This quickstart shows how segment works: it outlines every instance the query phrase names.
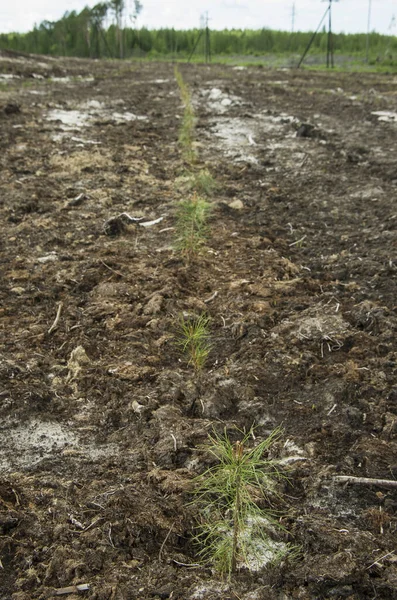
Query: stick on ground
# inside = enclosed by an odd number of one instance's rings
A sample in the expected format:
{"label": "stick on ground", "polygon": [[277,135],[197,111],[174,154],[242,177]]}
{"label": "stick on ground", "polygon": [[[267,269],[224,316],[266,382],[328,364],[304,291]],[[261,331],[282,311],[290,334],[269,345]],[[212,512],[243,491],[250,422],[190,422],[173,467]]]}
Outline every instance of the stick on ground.
{"label": "stick on ground", "polygon": [[58,306],[57,313],[54,321],[48,331],[48,334],[51,334],[56,328],[58,324],[63,306],[63,302],[60,302]]}
{"label": "stick on ground", "polygon": [[379,479],[359,477],[349,476],[335,476],[334,481],[338,483],[344,483],[362,485],[370,486],[373,485],[380,487],[391,489],[397,489],[397,480],[393,480]]}
{"label": "stick on ground", "polygon": [[59,588],[55,590],[55,595],[59,596],[73,593],[77,593],[83,591],[87,591],[91,588],[89,584],[77,584],[79,585],[65,587],[63,588]]}

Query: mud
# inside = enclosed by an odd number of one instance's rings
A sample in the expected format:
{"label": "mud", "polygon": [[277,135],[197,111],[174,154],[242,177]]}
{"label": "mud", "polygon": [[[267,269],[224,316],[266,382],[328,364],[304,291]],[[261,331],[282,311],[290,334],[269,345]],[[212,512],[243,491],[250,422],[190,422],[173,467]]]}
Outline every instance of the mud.
{"label": "mud", "polygon": [[[397,489],[335,483],[335,474],[397,480],[396,226],[397,166],[397,99],[394,76],[385,75],[180,65],[190,87],[197,117],[196,142],[200,168],[208,168],[216,180],[208,244],[198,258],[187,266],[173,248],[176,205],[185,196],[177,182],[187,172],[177,140],[183,111],[171,64],[53,59],[4,53],[0,58],[1,307],[0,394],[0,599],[9,600],[45,599],[67,585],[89,584],[89,590],[64,596],[106,600],[165,598],[275,600],[335,598],[392,600],[397,588],[396,524]],[[298,556],[277,566],[242,570],[229,581],[199,565],[192,539],[195,515],[190,503],[194,477],[210,464],[202,446],[212,429],[254,426],[259,440],[281,424],[284,438],[271,450],[288,474],[273,505],[287,531],[283,538],[299,547]],[[180,313],[199,314],[205,310],[211,318],[212,353],[203,373],[196,377],[173,342]],[[115,229],[104,225],[124,212],[131,216]]]}

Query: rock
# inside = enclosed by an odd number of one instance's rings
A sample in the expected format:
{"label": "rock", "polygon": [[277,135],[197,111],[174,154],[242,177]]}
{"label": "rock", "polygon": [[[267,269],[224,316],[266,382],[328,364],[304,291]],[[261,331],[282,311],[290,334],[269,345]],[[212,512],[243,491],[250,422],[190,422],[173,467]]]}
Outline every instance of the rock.
{"label": "rock", "polygon": [[18,104],[14,103],[8,103],[3,109],[5,114],[8,115],[16,114],[22,112],[20,111],[20,107]]}
{"label": "rock", "polygon": [[78,377],[83,368],[88,366],[91,362],[89,358],[86,353],[85,349],[80,345],[75,348],[71,353],[69,360],[67,364],[68,371],[67,382],[74,381]]}
{"label": "rock", "polygon": [[104,231],[105,235],[112,236],[116,236],[121,234],[125,232],[127,228],[126,224],[123,218],[119,216],[115,217],[112,217],[105,222],[104,227]]}
{"label": "rock", "polygon": [[259,302],[254,302],[252,305],[252,309],[254,312],[263,313],[270,311],[271,309],[270,303],[265,301],[257,301]]}
{"label": "rock", "polygon": [[377,199],[384,195],[385,191],[381,187],[377,186],[367,185],[365,187],[350,194],[350,198],[354,199],[365,200],[370,200]]}
{"label": "rock", "polygon": [[58,257],[55,252],[48,253],[50,254],[38,258],[37,261],[38,262],[42,264],[44,264],[50,262],[54,262],[58,260]]}
{"label": "rock", "polygon": [[337,597],[340,598],[344,598],[349,596],[353,593],[353,589],[352,585],[340,585],[332,588],[328,591],[328,597],[333,598]]}
{"label": "rock", "polygon": [[159,313],[161,309],[164,299],[164,297],[160,294],[155,294],[148,302],[144,308],[143,310],[143,314],[146,315],[154,315]]}
{"label": "rock", "polygon": [[299,127],[296,133],[296,137],[298,137],[311,138],[316,137],[315,130],[316,132],[315,126],[308,123],[302,123]]}
{"label": "rock", "polygon": [[231,208],[239,211],[244,209],[244,205],[242,201],[238,199],[237,199],[227,205]]}

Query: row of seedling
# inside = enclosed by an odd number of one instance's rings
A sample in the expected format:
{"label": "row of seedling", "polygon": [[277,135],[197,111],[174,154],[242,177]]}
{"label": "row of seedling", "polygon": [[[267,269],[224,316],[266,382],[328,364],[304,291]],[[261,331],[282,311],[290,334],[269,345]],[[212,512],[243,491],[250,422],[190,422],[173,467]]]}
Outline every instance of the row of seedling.
{"label": "row of seedling", "polygon": [[195,127],[196,121],[190,91],[177,67],[175,67],[175,75],[184,109],[178,140],[185,165],[185,170],[176,182],[177,187],[187,196],[180,204],[177,210],[176,241],[176,248],[188,264],[198,254],[204,245],[208,234],[208,218],[210,214],[211,205],[208,199],[215,193],[215,182],[207,168],[200,169],[195,166],[197,155],[195,147]]}
{"label": "row of seedling", "polygon": [[[220,572],[229,576],[241,568],[258,571],[265,564],[274,563],[293,553],[291,546],[283,541],[273,541],[283,528],[268,508],[271,498],[275,493],[277,480],[282,476],[278,470],[275,462],[268,458],[270,448],[281,435],[281,430],[277,429],[266,439],[253,447],[251,442],[255,439],[253,431],[238,433],[239,440],[233,442],[226,430],[223,435],[213,433],[205,449],[216,463],[194,481],[194,497],[193,504],[196,510],[197,523],[195,540],[199,546],[199,553],[205,563],[214,567]],[[207,169],[200,169],[194,164],[198,159],[194,141],[195,117],[190,94],[181,74],[176,66],[175,74],[184,107],[184,112],[179,137],[182,156],[187,167],[184,173],[177,181],[178,188],[186,193],[187,198],[179,203],[176,212],[176,236],[175,247],[188,266],[195,259],[203,248],[209,233],[208,220],[211,210],[209,199],[215,191],[215,182]],[[196,379],[202,378],[202,372],[211,352],[210,319],[205,313],[199,316],[180,316],[175,337],[176,345],[194,371]]]}
{"label": "row of seedling", "polygon": [[[214,431],[203,450],[212,457],[214,464],[194,480],[194,497],[193,504],[196,516],[196,528],[195,541],[198,546],[198,552],[204,563],[212,566],[221,573],[230,576],[241,568],[258,571],[266,564],[275,564],[288,557],[295,557],[297,548],[279,538],[287,535],[279,519],[270,508],[272,501],[277,495],[277,482],[285,476],[277,467],[277,461],[269,459],[269,451],[283,433],[279,427],[258,444],[251,444],[255,439],[254,431],[245,432],[237,431],[238,440],[233,441],[226,430],[220,435]],[[204,314],[197,317],[180,317],[175,338],[178,347],[194,370],[196,377],[200,376],[211,352],[210,327],[210,318]]]}

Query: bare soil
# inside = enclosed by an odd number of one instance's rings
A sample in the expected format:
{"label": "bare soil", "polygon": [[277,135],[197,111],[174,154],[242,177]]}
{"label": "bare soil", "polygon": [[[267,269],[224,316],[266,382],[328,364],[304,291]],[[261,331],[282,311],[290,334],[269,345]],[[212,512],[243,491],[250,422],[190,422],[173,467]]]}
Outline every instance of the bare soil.
{"label": "bare soil", "polygon": [[[197,168],[208,168],[217,182],[207,246],[199,257],[188,266],[173,249],[176,205],[186,194],[178,179],[187,171],[177,141],[183,110],[171,64],[86,61],[17,55],[3,52],[0,58],[0,161],[1,165],[0,320],[2,343],[0,351],[0,599],[11,600],[45,599],[67,585],[89,584],[89,590],[64,597],[101,600],[148,599],[390,599],[397,597],[397,489],[336,483],[336,474],[397,480],[397,313],[396,298],[397,100],[395,76],[385,75],[183,65],[179,67],[191,90],[197,117]],[[242,571],[228,581],[198,564],[192,538],[195,514],[189,502],[193,478],[210,464],[202,446],[211,430],[252,427],[260,440],[281,424],[285,434],[272,451],[289,472],[272,507],[280,514],[289,541],[301,547],[297,558],[256,572]],[[199,314],[205,310],[211,317],[212,352],[202,374],[197,377],[174,345],[175,325],[181,313]],[[162,221],[145,228],[136,223],[108,229],[104,223],[123,212],[147,222],[163,217]]]}

